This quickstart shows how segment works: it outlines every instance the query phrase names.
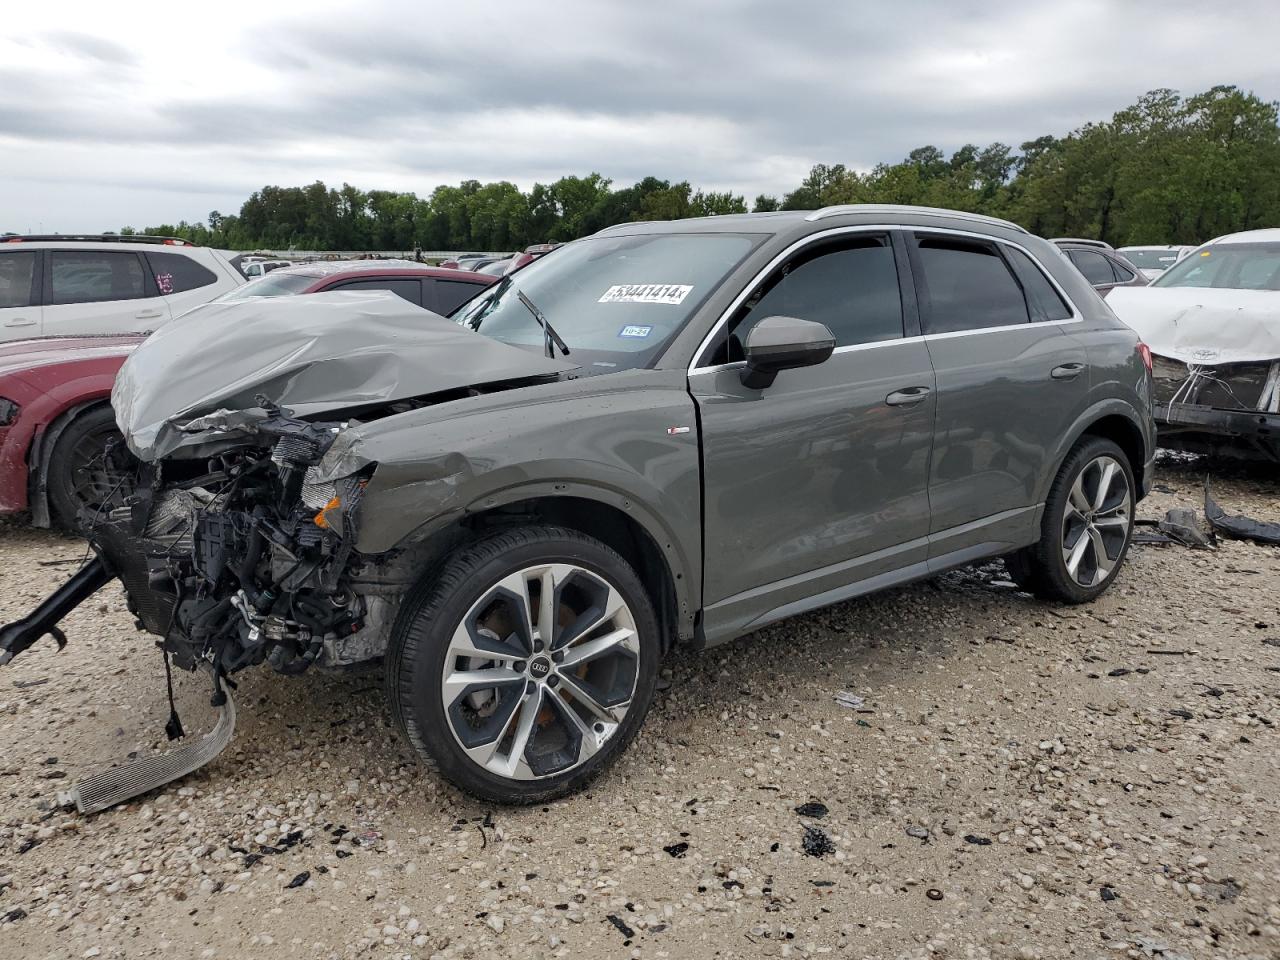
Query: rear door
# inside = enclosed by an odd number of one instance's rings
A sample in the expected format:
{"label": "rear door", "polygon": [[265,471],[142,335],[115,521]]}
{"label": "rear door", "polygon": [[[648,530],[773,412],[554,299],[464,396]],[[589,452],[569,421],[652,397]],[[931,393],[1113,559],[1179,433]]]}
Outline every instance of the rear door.
{"label": "rear door", "polygon": [[45,251],[43,329],[45,335],[107,334],[152,331],[170,319],[170,309],[158,289],[141,254],[131,250],[94,250],[50,249]]}
{"label": "rear door", "polygon": [[[851,585],[926,560],[929,521],[927,482],[934,413],[934,379],[909,286],[905,304],[899,276],[907,269],[886,232],[844,231],[800,246],[739,297],[724,331],[711,337],[689,380],[699,411],[703,447],[706,635],[710,638],[848,595]],[[837,349],[825,363],[781,372],[769,388],[752,390],[741,383],[741,345],[754,322],[777,314],[825,323],[836,337]]]}
{"label": "rear door", "polygon": [[938,567],[1024,545],[1036,538],[1036,492],[1046,471],[1055,468],[1050,457],[1086,402],[1089,379],[1085,347],[1069,333],[1077,316],[1055,284],[1026,251],[1015,245],[965,234],[922,230],[911,233],[911,253],[925,339],[936,375],[937,403],[929,491],[931,511],[930,558]]}
{"label": "rear door", "polygon": [[5,341],[40,336],[42,331],[42,308],[40,304],[40,277],[41,255],[39,250],[0,250],[0,340]]}

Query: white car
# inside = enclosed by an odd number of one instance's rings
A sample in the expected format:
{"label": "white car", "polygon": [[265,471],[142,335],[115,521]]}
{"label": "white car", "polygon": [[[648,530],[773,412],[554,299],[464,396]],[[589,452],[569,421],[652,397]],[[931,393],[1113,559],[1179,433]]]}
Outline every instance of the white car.
{"label": "white car", "polygon": [[149,332],[189,309],[204,303],[246,282],[234,253],[195,246],[179,239],[141,236],[96,235],[92,236],[24,236],[0,237],[0,342],[39,337]]}
{"label": "white car", "polygon": [[1151,245],[1147,246],[1130,246],[1119,248],[1118,252],[1135,265],[1146,279],[1154,280],[1196,248],[1192,246],[1182,245]]}
{"label": "white car", "polygon": [[264,276],[278,268],[292,266],[294,262],[287,260],[272,260],[259,259],[241,263],[241,268],[246,278],[255,279]]}
{"label": "white car", "polygon": [[1148,286],[1114,289],[1106,301],[1122,321],[1137,332],[1153,354],[1154,413],[1163,445],[1198,452],[1226,452],[1280,463],[1280,229],[1272,228],[1225,235],[1196,248]]}

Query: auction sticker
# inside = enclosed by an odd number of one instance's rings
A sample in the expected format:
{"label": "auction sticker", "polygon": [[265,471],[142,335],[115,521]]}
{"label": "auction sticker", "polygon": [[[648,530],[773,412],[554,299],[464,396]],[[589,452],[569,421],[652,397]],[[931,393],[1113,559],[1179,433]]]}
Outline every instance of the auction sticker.
{"label": "auction sticker", "polygon": [[644,325],[629,325],[623,327],[617,336],[625,338],[648,338],[652,331],[652,326]]}
{"label": "auction sticker", "polygon": [[674,284],[621,284],[612,286],[599,298],[598,303],[648,303],[677,305],[683,302],[692,289],[692,285]]}

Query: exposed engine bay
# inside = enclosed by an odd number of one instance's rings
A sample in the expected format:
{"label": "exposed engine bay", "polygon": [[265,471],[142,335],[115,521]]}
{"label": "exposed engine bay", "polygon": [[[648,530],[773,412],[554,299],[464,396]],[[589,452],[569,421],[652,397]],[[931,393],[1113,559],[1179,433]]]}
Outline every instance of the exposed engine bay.
{"label": "exposed engine bay", "polygon": [[256,429],[262,446],[242,444],[208,459],[166,460],[144,465],[133,503],[91,523],[91,541],[124,582],[132,610],[145,630],[164,637],[178,665],[188,668],[207,662],[220,677],[265,661],[283,673],[299,673],[321,659],[328,642],[329,662],[341,662],[340,644],[366,627],[371,601],[356,580],[363,561],[353,550],[353,532],[362,492],[362,479],[354,477],[321,484],[308,477],[345,424],[300,421],[272,407]]}

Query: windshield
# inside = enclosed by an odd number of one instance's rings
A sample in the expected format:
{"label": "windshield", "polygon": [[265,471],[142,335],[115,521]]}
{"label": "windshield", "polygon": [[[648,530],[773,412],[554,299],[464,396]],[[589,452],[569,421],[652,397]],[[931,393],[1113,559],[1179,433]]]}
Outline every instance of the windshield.
{"label": "windshield", "polygon": [[1152,282],[1153,287],[1189,287],[1279,291],[1280,287],[1280,243],[1226,243],[1210,245],[1192,253]]}
{"label": "windshield", "polygon": [[1119,252],[1125,256],[1129,261],[1140,268],[1165,270],[1174,265],[1178,259],[1178,250],[1156,249],[1121,248]]}
{"label": "windshield", "polygon": [[317,278],[312,276],[276,272],[264,277],[253,280],[217,298],[218,302],[235,301],[258,297],[267,297],[288,296],[301,293],[315,283]]}
{"label": "windshield", "polygon": [[533,302],[572,351],[569,360],[578,362],[586,373],[645,367],[683,326],[712,291],[760,240],[759,236],[739,234],[678,234],[594,237],[569,244],[507,276],[485,294],[463,306],[452,318],[502,342],[543,351],[544,332],[518,296],[521,291]]}

